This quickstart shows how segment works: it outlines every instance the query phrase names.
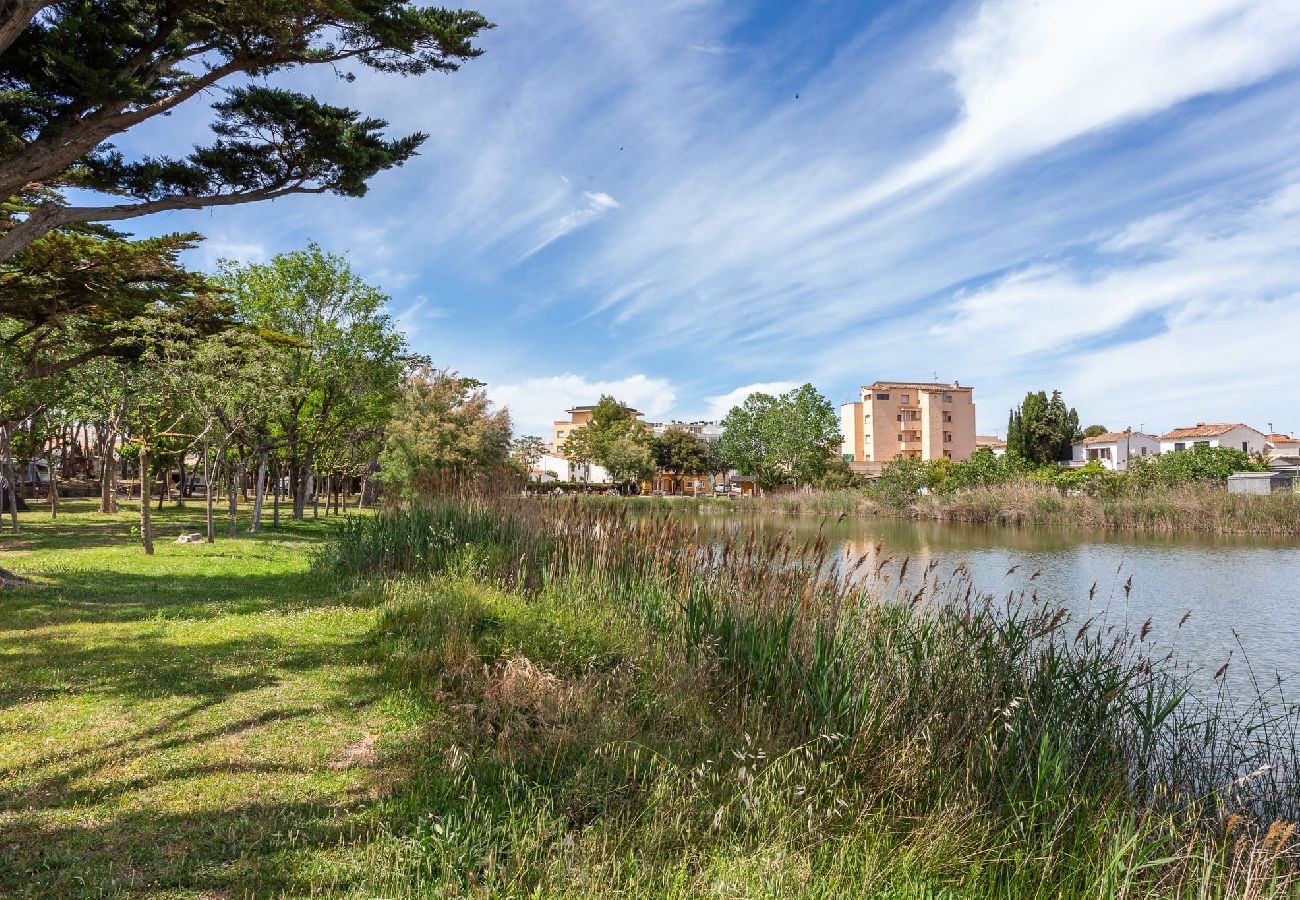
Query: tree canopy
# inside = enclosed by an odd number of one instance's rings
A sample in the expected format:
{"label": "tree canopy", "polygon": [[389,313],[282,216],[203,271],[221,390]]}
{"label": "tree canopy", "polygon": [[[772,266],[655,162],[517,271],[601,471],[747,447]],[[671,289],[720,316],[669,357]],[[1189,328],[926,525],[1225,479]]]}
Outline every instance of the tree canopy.
{"label": "tree canopy", "polygon": [[683,428],[670,426],[653,442],[654,462],[659,469],[676,474],[708,474],[718,471],[719,465],[710,448],[708,443]]}
{"label": "tree canopy", "polygon": [[1011,411],[1008,424],[1007,453],[1035,463],[1045,464],[1071,458],[1072,443],[1081,438],[1078,413],[1075,409],[1067,407],[1059,391],[1054,390],[1050,397],[1043,391],[1029,392],[1019,407]]}
{"label": "tree canopy", "polygon": [[733,408],[723,420],[724,432],[717,445],[717,454],[726,465],[742,473],[758,477],[761,483],[769,487],[789,482],[799,485],[816,482],[826,473],[830,458],[837,452],[841,439],[838,419],[832,406],[810,383],[776,397],[762,393],[751,394],[741,405]]}
{"label": "tree canopy", "polygon": [[[357,67],[406,76],[452,70],[481,52],[472,41],[491,24],[477,12],[421,6],[406,0],[270,0],[266,2],[213,3],[206,0],[90,0],[76,3],[18,0],[0,6],[0,200],[31,193],[31,187],[88,189],[121,197],[122,203],[78,206],[50,193],[8,210],[0,243],[0,260],[8,259],[41,234],[73,223],[121,220],[160,211],[242,203],[304,193],[364,194],[369,177],[409,160],[427,136],[419,133],[387,139],[383,120],[263,81],[271,74],[305,66],[328,66],[350,81]],[[212,108],[214,141],[182,155],[160,155],[129,159],[107,142],[117,135],[222,84],[229,86]]]}
{"label": "tree canopy", "polygon": [[628,405],[609,395],[603,395],[593,409],[590,422],[569,435],[564,446],[565,452],[576,460],[603,466],[615,482],[628,482],[647,477],[654,472],[653,436]]}
{"label": "tree canopy", "polygon": [[357,464],[352,452],[363,447],[372,456],[396,396],[401,376],[410,366],[424,361],[410,357],[404,340],[384,310],[389,297],[356,275],[344,259],[311,245],[306,249],[278,255],[265,264],[222,266],[218,278],[234,304],[235,315],[242,325],[274,338],[281,347],[274,375],[277,402],[268,422],[278,446],[283,448],[294,495],[294,515],[301,518],[309,491],[307,480],[322,454],[349,454],[351,466]]}
{"label": "tree canopy", "polygon": [[389,424],[379,462],[381,479],[400,496],[415,497],[442,486],[473,482],[509,471],[511,422],[507,411],[493,408],[480,381],[463,377],[452,371],[421,367],[405,378]]}

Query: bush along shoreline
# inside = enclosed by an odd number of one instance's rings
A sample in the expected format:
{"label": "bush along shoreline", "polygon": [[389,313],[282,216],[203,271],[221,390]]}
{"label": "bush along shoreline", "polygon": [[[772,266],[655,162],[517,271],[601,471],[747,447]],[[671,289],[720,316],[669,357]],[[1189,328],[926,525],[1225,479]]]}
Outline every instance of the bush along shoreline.
{"label": "bush along shoreline", "polygon": [[693,500],[642,498],[634,503],[651,508],[673,508],[684,502],[715,508],[791,514],[877,516],[987,525],[1077,527],[1116,530],[1281,535],[1300,535],[1300,492],[1265,495],[1229,494],[1224,483],[1232,472],[1267,470],[1267,465],[1236,449],[1200,447],[1135,461],[1127,473],[1110,472],[1095,461],[1079,468],[1034,466],[1010,456],[995,456],[988,450],[979,450],[967,461],[898,459],[887,464],[874,484],[832,490],[776,491],[739,501],[704,498]]}
{"label": "bush along shoreline", "polygon": [[722,542],[670,516],[631,516],[614,505],[500,498],[434,500],[415,508],[345,522],[320,564],[379,587],[385,596],[374,653],[388,680],[428,716],[410,787],[386,801],[384,832],[367,849],[369,887],[390,896],[455,895],[521,896],[1232,897],[1294,896],[1299,872],[1296,708],[1281,702],[1279,685],[1250,698],[1198,695],[1171,657],[1138,635],[1102,629],[1037,600],[1031,576],[1017,596],[980,595],[965,570],[909,572],[910,560],[839,559],[820,538],[803,543],[744,529]]}

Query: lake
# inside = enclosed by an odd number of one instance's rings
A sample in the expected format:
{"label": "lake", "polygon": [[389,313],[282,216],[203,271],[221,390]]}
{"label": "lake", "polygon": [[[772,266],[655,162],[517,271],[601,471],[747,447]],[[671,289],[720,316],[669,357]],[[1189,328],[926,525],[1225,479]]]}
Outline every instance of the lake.
{"label": "lake", "polygon": [[[909,581],[936,560],[941,577],[964,561],[980,592],[999,594],[1035,587],[1042,599],[1066,606],[1077,623],[1095,615],[1105,623],[1130,623],[1135,630],[1151,618],[1153,637],[1161,647],[1175,646],[1179,660],[1193,668],[1204,682],[1232,655],[1229,683],[1241,687],[1248,679],[1247,660],[1258,676],[1300,673],[1300,539],[1247,536],[1102,532],[1081,529],[992,527],[892,519],[801,517],[703,510],[676,513],[720,532],[753,524],[765,530],[792,532],[800,539],[813,538],[820,528],[841,554],[874,556],[876,545],[883,540],[882,554],[899,560],[910,556]],[[1189,611],[1192,615],[1180,629],[1179,621]],[[1125,586],[1131,577],[1131,590],[1126,597]]]}

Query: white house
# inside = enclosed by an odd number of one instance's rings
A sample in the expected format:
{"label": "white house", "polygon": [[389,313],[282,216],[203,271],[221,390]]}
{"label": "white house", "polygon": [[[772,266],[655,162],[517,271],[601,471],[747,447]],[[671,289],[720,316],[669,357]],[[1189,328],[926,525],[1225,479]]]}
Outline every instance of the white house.
{"label": "white house", "polygon": [[1160,437],[1160,453],[1191,449],[1195,446],[1228,447],[1244,451],[1253,455],[1264,455],[1267,439],[1262,432],[1241,423],[1224,423],[1216,424],[1199,423],[1195,426],[1175,429]]}
{"label": "white house", "polygon": [[1266,453],[1269,458],[1293,458],[1300,457],[1300,438],[1278,433],[1266,435]]}
{"label": "white house", "polygon": [[592,484],[613,484],[613,480],[604,468],[594,463],[584,463],[573,460],[563,454],[547,453],[542,455],[533,469],[533,479],[542,483],[557,481],[566,482],[578,482]]}
{"label": "white house", "polygon": [[1130,459],[1157,455],[1160,451],[1161,441],[1156,436],[1130,430],[1120,432],[1112,432],[1085,438],[1073,444],[1072,453],[1072,463],[1080,466],[1094,460],[1098,461],[1108,470],[1122,472],[1127,470]]}

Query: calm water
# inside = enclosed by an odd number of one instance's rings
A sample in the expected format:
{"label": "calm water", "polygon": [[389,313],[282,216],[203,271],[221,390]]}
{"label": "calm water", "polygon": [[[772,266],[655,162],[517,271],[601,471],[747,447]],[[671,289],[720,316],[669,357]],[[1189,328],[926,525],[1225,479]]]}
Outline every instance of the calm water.
{"label": "calm water", "polygon": [[[949,574],[958,563],[965,562],[979,591],[1001,594],[1031,586],[1041,598],[1067,606],[1078,623],[1094,615],[1109,623],[1131,622],[1136,629],[1150,617],[1153,636],[1160,646],[1176,645],[1179,659],[1207,678],[1233,654],[1229,674],[1233,684],[1243,684],[1247,675],[1245,655],[1257,674],[1300,674],[1300,539],[1185,535],[1146,535],[1073,529],[1003,528],[885,519],[799,517],[700,512],[684,514],[720,531],[752,523],[766,529],[794,532],[799,537],[813,537],[820,527],[843,554],[871,554],[882,539],[884,556],[910,557],[909,572],[919,573],[932,561],[938,561],[937,575]],[[1191,616],[1180,629],[1177,622],[1190,610]],[[1126,598],[1124,584],[1131,578],[1132,589]],[[1041,572],[1030,586],[1029,576]]]}

